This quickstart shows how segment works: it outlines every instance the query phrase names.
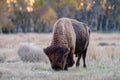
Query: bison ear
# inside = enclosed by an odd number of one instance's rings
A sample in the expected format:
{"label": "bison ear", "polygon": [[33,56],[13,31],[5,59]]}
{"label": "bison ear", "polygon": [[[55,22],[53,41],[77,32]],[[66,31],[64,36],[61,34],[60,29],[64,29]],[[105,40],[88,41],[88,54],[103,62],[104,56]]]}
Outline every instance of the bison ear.
{"label": "bison ear", "polygon": [[48,55],[48,51],[47,53],[46,48],[43,48],[44,53],[47,55]]}

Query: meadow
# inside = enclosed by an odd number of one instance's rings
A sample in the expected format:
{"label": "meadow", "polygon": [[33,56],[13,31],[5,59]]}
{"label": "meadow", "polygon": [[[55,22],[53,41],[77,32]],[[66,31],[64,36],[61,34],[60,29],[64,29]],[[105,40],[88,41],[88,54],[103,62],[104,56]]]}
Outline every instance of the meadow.
{"label": "meadow", "polygon": [[75,65],[72,67],[67,70],[69,71],[53,71],[50,66],[49,60],[46,58],[42,58],[44,56],[40,55],[39,55],[41,58],[37,60],[39,61],[30,62],[26,62],[20,59],[20,56],[18,55],[18,51],[22,43],[23,46],[24,44],[32,46],[33,45],[37,47],[38,47],[38,52],[33,51],[30,55],[34,56],[34,52],[39,54],[43,54],[45,53],[41,50],[44,48],[49,45],[52,37],[52,34],[46,34],[40,33],[42,34],[34,33],[19,33],[17,34],[7,34],[9,35],[4,34],[0,34],[0,80],[120,80],[120,37],[120,33],[91,33],[90,40],[90,44],[88,48],[86,63],[87,63],[87,69],[83,68],[82,63],[82,58],[81,60],[80,67],[76,68]]}

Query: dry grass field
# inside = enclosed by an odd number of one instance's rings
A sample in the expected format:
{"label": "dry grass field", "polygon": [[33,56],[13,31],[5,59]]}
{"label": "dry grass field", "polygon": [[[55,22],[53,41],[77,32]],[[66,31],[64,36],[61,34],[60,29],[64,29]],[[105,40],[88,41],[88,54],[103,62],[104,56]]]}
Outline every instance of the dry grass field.
{"label": "dry grass field", "polygon": [[[52,37],[52,34],[46,34],[28,33],[26,34],[20,33],[16,34],[10,34],[6,35],[0,34],[0,80],[120,80],[120,34],[118,33],[92,33],[91,36],[90,44],[88,49],[87,58],[86,63],[87,61],[87,67],[85,70],[82,66],[82,58],[81,60],[81,64],[79,68],[77,68],[74,66],[68,69],[70,70],[66,71],[59,71],[59,72],[51,70],[50,64],[47,58],[40,58],[38,61],[34,62],[26,62],[22,61],[18,55],[18,51],[20,47],[21,44],[31,44],[35,46],[37,46],[37,49],[30,53],[30,56],[32,53],[34,57],[34,53],[39,54],[44,54],[42,51],[43,48],[49,45]],[[44,57],[42,55],[38,55],[41,57],[41,56]],[[30,58],[32,57],[27,56]]]}

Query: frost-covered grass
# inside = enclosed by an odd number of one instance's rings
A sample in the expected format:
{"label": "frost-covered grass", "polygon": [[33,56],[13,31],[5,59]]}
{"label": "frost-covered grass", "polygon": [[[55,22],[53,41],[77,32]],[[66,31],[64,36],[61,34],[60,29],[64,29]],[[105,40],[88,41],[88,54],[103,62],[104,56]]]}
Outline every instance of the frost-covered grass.
{"label": "frost-covered grass", "polygon": [[[66,71],[59,71],[59,72],[51,70],[50,63],[45,61],[49,60],[48,59],[41,55],[42,54],[44,54],[44,52],[42,52],[42,49],[48,45],[49,45],[52,35],[53,34],[40,34],[30,33],[28,34],[18,34],[4,35],[0,35],[0,80],[120,80],[120,37],[118,33],[105,34],[97,33],[92,33],[91,38],[90,44],[88,50],[87,58],[86,63],[87,63],[87,67],[85,70],[82,66],[82,58],[81,61],[79,69],[74,66],[68,69],[70,70]],[[20,51],[24,51],[22,53],[22,56],[18,55],[18,50],[21,49]],[[27,62],[20,59],[22,58],[19,57],[29,58],[26,60],[28,60]],[[32,59],[33,60],[36,55],[37,55],[38,59],[34,61],[29,61],[30,60]],[[21,46],[21,44],[25,44],[23,43],[28,43],[26,44]],[[101,45],[101,43],[105,43],[105,45]],[[27,56],[23,56],[27,54],[28,52]],[[35,45],[31,45],[31,43],[33,44]],[[28,51],[26,52],[26,48]],[[22,50],[21,48],[22,46]]]}
{"label": "frost-covered grass", "polygon": [[38,46],[34,44],[26,43],[22,44],[21,44],[18,49],[18,52],[17,50],[18,55],[23,62],[43,62],[48,63],[49,62],[48,58],[43,51],[43,49]]}

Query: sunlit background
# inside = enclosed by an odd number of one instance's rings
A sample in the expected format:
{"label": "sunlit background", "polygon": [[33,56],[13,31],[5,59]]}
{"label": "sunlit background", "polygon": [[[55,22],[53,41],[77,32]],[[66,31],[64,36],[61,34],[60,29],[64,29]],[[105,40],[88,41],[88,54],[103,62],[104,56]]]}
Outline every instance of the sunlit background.
{"label": "sunlit background", "polygon": [[90,28],[93,31],[102,31],[106,32],[113,31],[120,31],[120,0],[0,0],[0,33],[7,33],[28,32],[46,32],[44,33],[52,32],[52,27],[56,20],[62,17],[66,17],[73,18],[86,23]]}

